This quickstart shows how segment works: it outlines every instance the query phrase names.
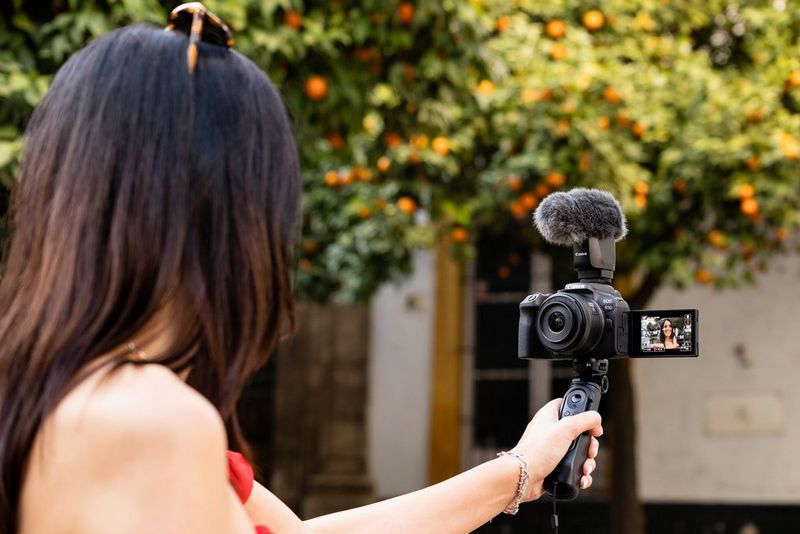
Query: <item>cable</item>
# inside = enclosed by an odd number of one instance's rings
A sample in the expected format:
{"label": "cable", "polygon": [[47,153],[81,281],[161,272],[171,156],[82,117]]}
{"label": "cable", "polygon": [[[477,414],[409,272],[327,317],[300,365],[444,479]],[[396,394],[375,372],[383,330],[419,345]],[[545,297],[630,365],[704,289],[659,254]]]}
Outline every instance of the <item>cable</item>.
{"label": "cable", "polygon": [[556,499],[557,491],[557,482],[554,482],[553,489],[553,512],[551,518],[551,527],[553,530],[553,534],[558,534],[559,522],[557,511],[557,497]]}

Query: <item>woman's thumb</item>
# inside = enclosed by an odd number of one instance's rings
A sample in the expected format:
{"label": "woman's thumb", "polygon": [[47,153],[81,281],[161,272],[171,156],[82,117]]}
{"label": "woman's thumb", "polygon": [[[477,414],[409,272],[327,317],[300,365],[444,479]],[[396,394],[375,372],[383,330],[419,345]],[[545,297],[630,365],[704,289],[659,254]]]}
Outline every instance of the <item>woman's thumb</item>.
{"label": "woman's thumb", "polygon": [[570,435],[570,439],[574,439],[582,433],[598,428],[590,434],[597,436],[602,435],[602,429],[601,427],[602,419],[600,415],[597,411],[588,411],[578,414],[562,418],[559,422],[558,425],[564,428],[566,432]]}

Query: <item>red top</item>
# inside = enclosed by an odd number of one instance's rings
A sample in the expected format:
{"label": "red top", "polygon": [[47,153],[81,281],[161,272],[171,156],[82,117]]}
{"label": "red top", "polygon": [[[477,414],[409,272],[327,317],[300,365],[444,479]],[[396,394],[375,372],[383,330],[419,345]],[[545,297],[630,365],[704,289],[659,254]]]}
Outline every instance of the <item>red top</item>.
{"label": "red top", "polygon": [[[252,491],[254,480],[254,473],[252,468],[245,458],[239,453],[228,451],[227,454],[228,464],[229,480],[241,502],[246,503]],[[255,534],[272,534],[272,532],[265,526],[255,526]]]}

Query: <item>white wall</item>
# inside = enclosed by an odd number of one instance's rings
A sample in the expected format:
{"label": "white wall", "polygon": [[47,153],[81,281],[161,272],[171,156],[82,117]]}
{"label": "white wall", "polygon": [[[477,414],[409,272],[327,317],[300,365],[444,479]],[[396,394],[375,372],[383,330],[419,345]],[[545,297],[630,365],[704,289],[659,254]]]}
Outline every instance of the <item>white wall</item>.
{"label": "white wall", "polygon": [[369,471],[372,475],[377,497],[394,496],[427,486],[433,349],[434,277],[435,270],[434,253],[420,250],[414,257],[413,275],[401,284],[384,286],[372,300],[370,312],[370,338],[369,403],[367,417]]}
{"label": "white wall", "polygon": [[697,288],[684,292],[668,289],[661,290],[647,307],[652,308],[700,308],[700,357],[696,359],[639,360],[635,362],[635,388],[637,404],[639,477],[642,497],[648,501],[692,501],[730,503],[800,503],[800,354],[800,257],[793,255],[778,261],[761,279],[758,286],[735,291],[716,292],[708,288]]}

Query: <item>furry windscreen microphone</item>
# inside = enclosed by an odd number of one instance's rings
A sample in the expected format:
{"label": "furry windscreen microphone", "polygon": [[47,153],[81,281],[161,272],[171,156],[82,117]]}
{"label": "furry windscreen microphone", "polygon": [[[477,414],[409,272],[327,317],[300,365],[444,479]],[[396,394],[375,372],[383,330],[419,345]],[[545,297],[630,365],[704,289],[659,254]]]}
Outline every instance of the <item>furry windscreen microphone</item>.
{"label": "furry windscreen microphone", "polygon": [[626,221],[620,205],[610,193],[595,189],[578,188],[567,192],[557,192],[549,195],[541,203],[534,214],[534,222],[541,235],[550,243],[563,246],[572,246],[580,243],[591,237],[602,239],[611,238],[617,241],[623,238],[627,232]]}

